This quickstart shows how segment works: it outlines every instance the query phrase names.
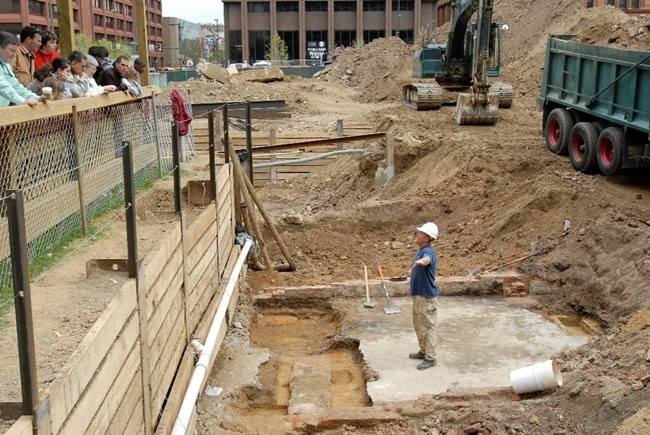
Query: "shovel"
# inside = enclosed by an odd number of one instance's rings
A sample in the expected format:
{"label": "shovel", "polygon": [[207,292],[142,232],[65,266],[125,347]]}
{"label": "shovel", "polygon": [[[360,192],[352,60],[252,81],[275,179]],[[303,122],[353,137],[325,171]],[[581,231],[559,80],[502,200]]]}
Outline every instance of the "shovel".
{"label": "shovel", "polygon": [[368,308],[374,308],[376,305],[376,303],[370,301],[369,294],[368,274],[367,267],[365,264],[364,267],[365,282],[366,296],[366,300],[363,305],[363,307]]}
{"label": "shovel", "polygon": [[388,290],[387,286],[384,279],[382,269],[377,257],[377,264],[378,270],[380,275],[383,288],[384,289],[388,304],[388,306],[384,308],[385,314],[396,314],[401,312],[401,309],[399,307],[391,305],[391,299]]}

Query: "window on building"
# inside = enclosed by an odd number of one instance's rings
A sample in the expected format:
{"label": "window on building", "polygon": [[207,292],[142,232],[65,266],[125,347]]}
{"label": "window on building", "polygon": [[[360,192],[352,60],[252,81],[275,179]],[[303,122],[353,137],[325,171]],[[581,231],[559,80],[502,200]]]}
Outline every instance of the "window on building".
{"label": "window on building", "polygon": [[124,14],[128,16],[132,16],[132,10],[133,12],[132,6],[125,4],[124,7]]}
{"label": "window on building", "polygon": [[631,5],[631,9],[639,9],[639,0],[632,0]]}
{"label": "window on building", "polygon": [[385,31],[383,30],[364,30],[363,35],[363,42],[365,43],[369,43],[376,39],[385,37]]}
{"label": "window on building", "polygon": [[105,0],[105,9],[108,11],[112,11],[114,8],[114,1],[112,0]]}
{"label": "window on building", "polygon": [[395,11],[413,11],[414,9],[414,3],[416,3],[412,0],[392,0],[392,10]]}
{"label": "window on building", "polygon": [[116,26],[118,30],[124,30],[124,20],[117,19]]}
{"label": "window on building", "polygon": [[123,4],[119,2],[116,2],[115,5],[115,12],[121,14],[122,14],[123,10]]}
{"label": "window on building", "polygon": [[93,21],[95,25],[99,26],[103,26],[103,16],[98,14],[94,14],[94,19]]}
{"label": "window on building", "polygon": [[28,5],[29,13],[33,15],[38,15],[43,16],[44,14],[44,3],[34,0],[29,0]]}
{"label": "window on building", "polygon": [[105,35],[101,33],[95,33],[94,39],[97,40],[106,38],[105,37]]}
{"label": "window on building", "polygon": [[312,42],[318,42],[322,41],[327,42],[327,30],[307,30],[306,33],[306,39],[307,43]]}
{"label": "window on building", "polygon": [[276,11],[279,12],[298,12],[299,10],[299,3],[296,1],[280,1],[276,3]]}
{"label": "window on building", "polygon": [[249,2],[247,7],[249,13],[255,13],[270,12],[270,3],[268,2]]}
{"label": "window on building", "polygon": [[21,1],[19,0],[4,0],[0,2],[0,13],[15,14],[19,14],[21,11],[20,5]]}
{"label": "window on building", "polygon": [[242,39],[242,35],[241,31],[229,31],[229,38],[228,57],[230,61],[235,63],[244,61],[243,60]]}
{"label": "window on building", "polygon": [[58,6],[56,5],[52,5],[52,19],[58,19]]}
{"label": "window on building", "polygon": [[263,31],[249,31],[249,63],[253,63],[258,60],[263,60],[265,57],[266,46],[270,41],[270,31],[265,30]]}
{"label": "window on building", "polygon": [[399,36],[400,38],[401,39],[407,43],[412,44],[414,43],[414,33],[413,29],[399,29],[399,33],[398,35],[398,30],[394,29],[392,32],[392,36]]}
{"label": "window on building", "polygon": [[372,0],[370,1],[363,1],[363,11],[385,11],[385,6],[386,6],[385,2]]}
{"label": "window on building", "polygon": [[586,5],[587,8],[592,8],[593,6],[593,0],[587,0]]}
{"label": "window on building", "polygon": [[296,31],[278,31],[278,34],[286,44],[287,48],[288,59],[300,59],[299,52],[299,33],[296,29]]}
{"label": "window on building", "polygon": [[308,12],[327,12],[327,2],[325,1],[306,1],[305,4],[305,10]]}
{"label": "window on building", "polygon": [[357,4],[356,1],[335,1],[334,4],[334,11],[336,12],[341,11],[341,12],[345,11],[349,11],[356,12],[357,8]]}
{"label": "window on building", "polygon": [[607,0],[607,4],[613,6],[615,5],[615,0]]}
{"label": "window on building", "polygon": [[105,17],[105,27],[109,28],[113,28],[114,26],[114,19],[111,17],[107,17],[109,16]]}
{"label": "window on building", "polygon": [[98,8],[102,7],[100,6],[101,0],[93,0],[93,7]]}
{"label": "window on building", "polygon": [[627,8],[627,0],[620,0],[619,2],[619,6],[621,10],[626,10]]}
{"label": "window on building", "polygon": [[129,32],[133,32],[133,22],[127,21],[126,24],[126,31]]}
{"label": "window on building", "polygon": [[79,23],[79,13],[77,9],[74,9],[73,12],[73,20],[75,23]]}
{"label": "window on building", "polygon": [[335,30],[334,35],[334,42],[335,46],[345,46],[343,47],[353,46],[356,39],[356,30]]}

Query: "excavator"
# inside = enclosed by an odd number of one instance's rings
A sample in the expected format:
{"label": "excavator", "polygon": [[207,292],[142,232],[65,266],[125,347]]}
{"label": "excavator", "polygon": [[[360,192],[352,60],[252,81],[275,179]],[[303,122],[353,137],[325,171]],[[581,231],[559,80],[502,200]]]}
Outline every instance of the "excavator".
{"label": "excavator", "polygon": [[[503,83],[491,83],[487,77],[500,77],[500,57],[501,29],[498,23],[492,19],[494,0],[452,0],[453,13],[447,44],[430,44],[414,54],[413,77],[418,78],[432,78],[436,81],[432,83],[409,83],[402,88],[402,99],[404,103],[419,110],[439,109],[442,104],[456,104],[454,117],[458,125],[481,124],[494,125],[498,120],[498,109],[511,107],[514,91],[511,85]],[[476,21],[470,22],[475,13]]]}

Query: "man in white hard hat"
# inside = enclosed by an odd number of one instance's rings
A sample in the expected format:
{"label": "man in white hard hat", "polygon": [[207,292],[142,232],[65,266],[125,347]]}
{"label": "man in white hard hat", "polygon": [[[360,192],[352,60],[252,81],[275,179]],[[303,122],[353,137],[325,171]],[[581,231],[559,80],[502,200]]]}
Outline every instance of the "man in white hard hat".
{"label": "man in white hard hat", "polygon": [[436,266],[437,260],[436,254],[432,247],[431,243],[438,238],[438,226],[434,223],[428,222],[417,228],[415,239],[419,248],[413,260],[410,276],[410,293],[413,298],[413,323],[419,346],[419,351],[409,354],[409,358],[421,360],[416,369],[424,370],[437,365],[435,348],[436,340],[437,306],[438,290],[435,283]]}

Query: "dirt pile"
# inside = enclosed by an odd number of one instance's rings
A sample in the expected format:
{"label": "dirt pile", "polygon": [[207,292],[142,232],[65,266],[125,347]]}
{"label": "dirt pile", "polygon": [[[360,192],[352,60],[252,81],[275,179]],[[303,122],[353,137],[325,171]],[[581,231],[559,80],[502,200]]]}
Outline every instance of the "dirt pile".
{"label": "dirt pile", "polygon": [[414,50],[397,37],[390,37],[375,40],[359,48],[347,50],[319,75],[318,80],[329,82],[337,82],[358,89],[362,102],[398,101],[401,95],[401,84],[411,81],[412,62],[411,58]]}

